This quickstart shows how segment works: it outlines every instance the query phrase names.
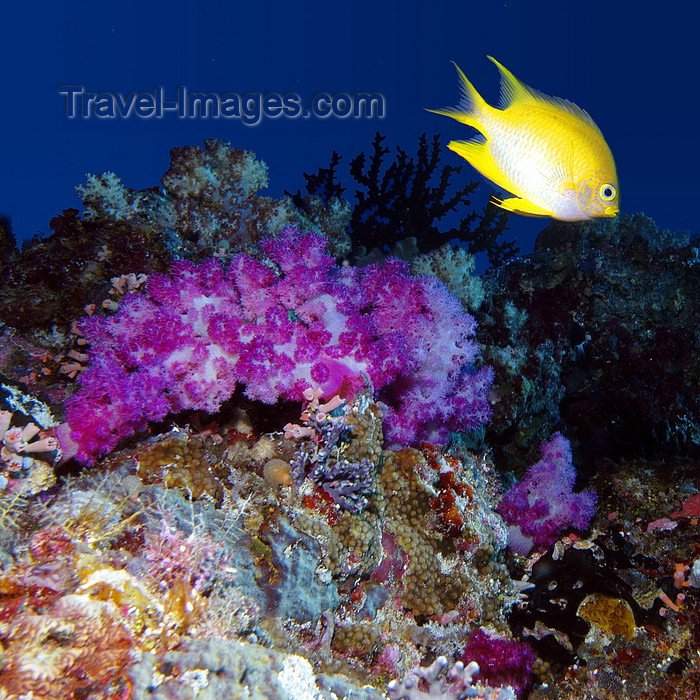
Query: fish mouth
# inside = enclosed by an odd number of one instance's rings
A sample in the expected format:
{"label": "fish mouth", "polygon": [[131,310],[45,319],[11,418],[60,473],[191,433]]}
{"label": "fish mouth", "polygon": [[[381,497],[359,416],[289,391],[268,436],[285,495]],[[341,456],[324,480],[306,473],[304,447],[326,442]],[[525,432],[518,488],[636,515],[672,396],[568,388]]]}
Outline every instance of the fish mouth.
{"label": "fish mouth", "polygon": [[603,217],[608,218],[614,218],[619,212],[619,208],[616,206],[606,206],[603,215]]}

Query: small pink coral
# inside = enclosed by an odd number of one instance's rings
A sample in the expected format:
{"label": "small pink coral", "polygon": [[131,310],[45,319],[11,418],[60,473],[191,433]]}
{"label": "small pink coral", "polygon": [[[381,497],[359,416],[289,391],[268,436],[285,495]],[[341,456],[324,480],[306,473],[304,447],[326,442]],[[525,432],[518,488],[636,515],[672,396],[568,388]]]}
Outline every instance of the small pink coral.
{"label": "small pink coral", "polygon": [[683,517],[696,518],[700,517],[700,492],[690,497],[683,505],[681,510],[670,513],[671,517]]}
{"label": "small pink coral", "polygon": [[58,441],[52,437],[47,437],[31,442],[42,430],[33,423],[29,423],[22,428],[18,427],[9,427],[14,413],[7,411],[0,411],[0,441],[3,445],[0,449],[0,459],[11,466],[21,468],[23,464],[22,456],[33,453],[50,452],[58,449]]}

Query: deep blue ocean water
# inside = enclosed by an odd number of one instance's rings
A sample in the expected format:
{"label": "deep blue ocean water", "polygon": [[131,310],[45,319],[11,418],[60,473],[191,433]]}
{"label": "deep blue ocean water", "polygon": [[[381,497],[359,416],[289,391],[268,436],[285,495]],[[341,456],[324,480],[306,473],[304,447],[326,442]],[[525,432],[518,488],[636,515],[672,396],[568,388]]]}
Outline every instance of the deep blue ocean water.
{"label": "deep blue ocean water", "polygon": [[[456,104],[458,91],[454,59],[491,104],[498,100],[498,72],[485,56],[492,54],[526,83],[548,94],[564,97],[591,112],[616,156],[624,212],[644,211],[663,228],[698,231],[694,193],[700,188],[700,137],[687,89],[698,61],[690,22],[657,6],[626,2],[584,6],[579,3],[508,1],[435,3],[413,2],[293,3],[271,2],[125,2],[106,5],[86,2],[15,4],[4,9],[2,42],[3,87],[0,108],[0,215],[9,216],[19,240],[47,230],[51,216],[79,203],[73,191],[89,172],[115,171],[130,188],[155,186],[169,163],[168,149],[216,137],[256,152],[270,167],[270,194],[275,197],[303,186],[302,174],[326,165],[334,148],[348,160],[368,148],[376,130],[387,135],[387,144],[413,151],[420,133],[442,133],[444,140],[469,138],[469,129],[423,109]],[[294,95],[305,107],[314,96],[374,93],[383,97],[384,117],[264,116],[255,126],[235,117],[182,116],[168,111],[157,117],[141,104],[142,115],[102,117],[86,107],[87,116],[70,116],[69,95],[59,87],[115,96],[162,94],[165,100],[174,100],[178,89],[222,95]],[[510,224],[526,253],[543,222],[513,217]],[[460,177],[469,182],[479,177],[466,163]],[[444,163],[462,164],[457,155],[445,152]],[[486,184],[480,191],[485,202],[492,188]]]}

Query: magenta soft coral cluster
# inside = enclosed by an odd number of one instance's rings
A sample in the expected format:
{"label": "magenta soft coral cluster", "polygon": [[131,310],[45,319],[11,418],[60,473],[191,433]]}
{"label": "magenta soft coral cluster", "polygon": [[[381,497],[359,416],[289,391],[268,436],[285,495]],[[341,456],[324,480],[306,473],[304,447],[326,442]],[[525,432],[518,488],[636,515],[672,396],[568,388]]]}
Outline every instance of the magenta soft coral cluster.
{"label": "magenta soft coral cluster", "polygon": [[509,686],[513,688],[519,698],[524,696],[525,691],[530,683],[533,666],[537,656],[535,652],[528,644],[503,637],[489,635],[480,627],[470,637],[466,645],[461,659],[464,663],[475,662],[480,666],[479,680],[498,686]]}
{"label": "magenta soft coral cluster", "polygon": [[335,265],[321,236],[287,227],[276,237],[260,242],[267,259],[263,262],[247,254],[238,254],[225,269],[217,259],[197,265],[183,261],[174,264],[170,274],[150,276],[146,294],[128,294],[115,316],[87,318],[79,326],[90,344],[88,368],[81,374],[79,390],[68,400],[67,413],[72,439],[78,444],[78,458],[87,461],[113,448],[120,439],[171,413],[186,410],[216,411],[241,383],[248,397],[271,404],[280,398],[301,401],[306,387],[320,387],[326,395],[359,387],[366,377],[389,405],[387,428],[389,439],[407,444],[418,439],[444,440],[450,431],[480,426],[490,415],[486,394],[492,380],[491,368],[472,369],[478,349],[472,338],[476,323],[439,281],[429,277],[412,278],[405,263],[395,259],[362,268]]}
{"label": "magenta soft coral cluster", "polygon": [[527,555],[532,547],[547,547],[554,543],[564,528],[571,527],[583,530],[587,528],[594,513],[597,498],[595,492],[591,489],[578,493],[572,492],[576,479],[576,471],[573,465],[570,442],[557,431],[549,441],[541,446],[542,459],[528,468],[523,478],[507,491],[497,509],[510,526],[509,537],[509,546],[520,554]]}

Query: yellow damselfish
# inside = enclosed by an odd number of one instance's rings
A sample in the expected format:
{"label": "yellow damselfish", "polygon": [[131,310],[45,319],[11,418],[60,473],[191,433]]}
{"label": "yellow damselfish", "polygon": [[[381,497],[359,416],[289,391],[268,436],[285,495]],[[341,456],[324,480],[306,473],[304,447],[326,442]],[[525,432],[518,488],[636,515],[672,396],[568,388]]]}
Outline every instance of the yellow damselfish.
{"label": "yellow damselfish", "polygon": [[613,156],[599,129],[589,114],[569,101],[545,95],[525,85],[495,59],[488,56],[501,72],[501,92],[500,109],[486,103],[456,64],[461,81],[462,99],[457,107],[430,111],[447,116],[476,129],[481,133],[468,141],[452,141],[447,146],[466,160],[483,175],[500,187],[517,196],[495,201],[502,209],[529,216],[546,216],[565,221],[578,221],[601,217],[614,217],[619,211],[619,188]]}

